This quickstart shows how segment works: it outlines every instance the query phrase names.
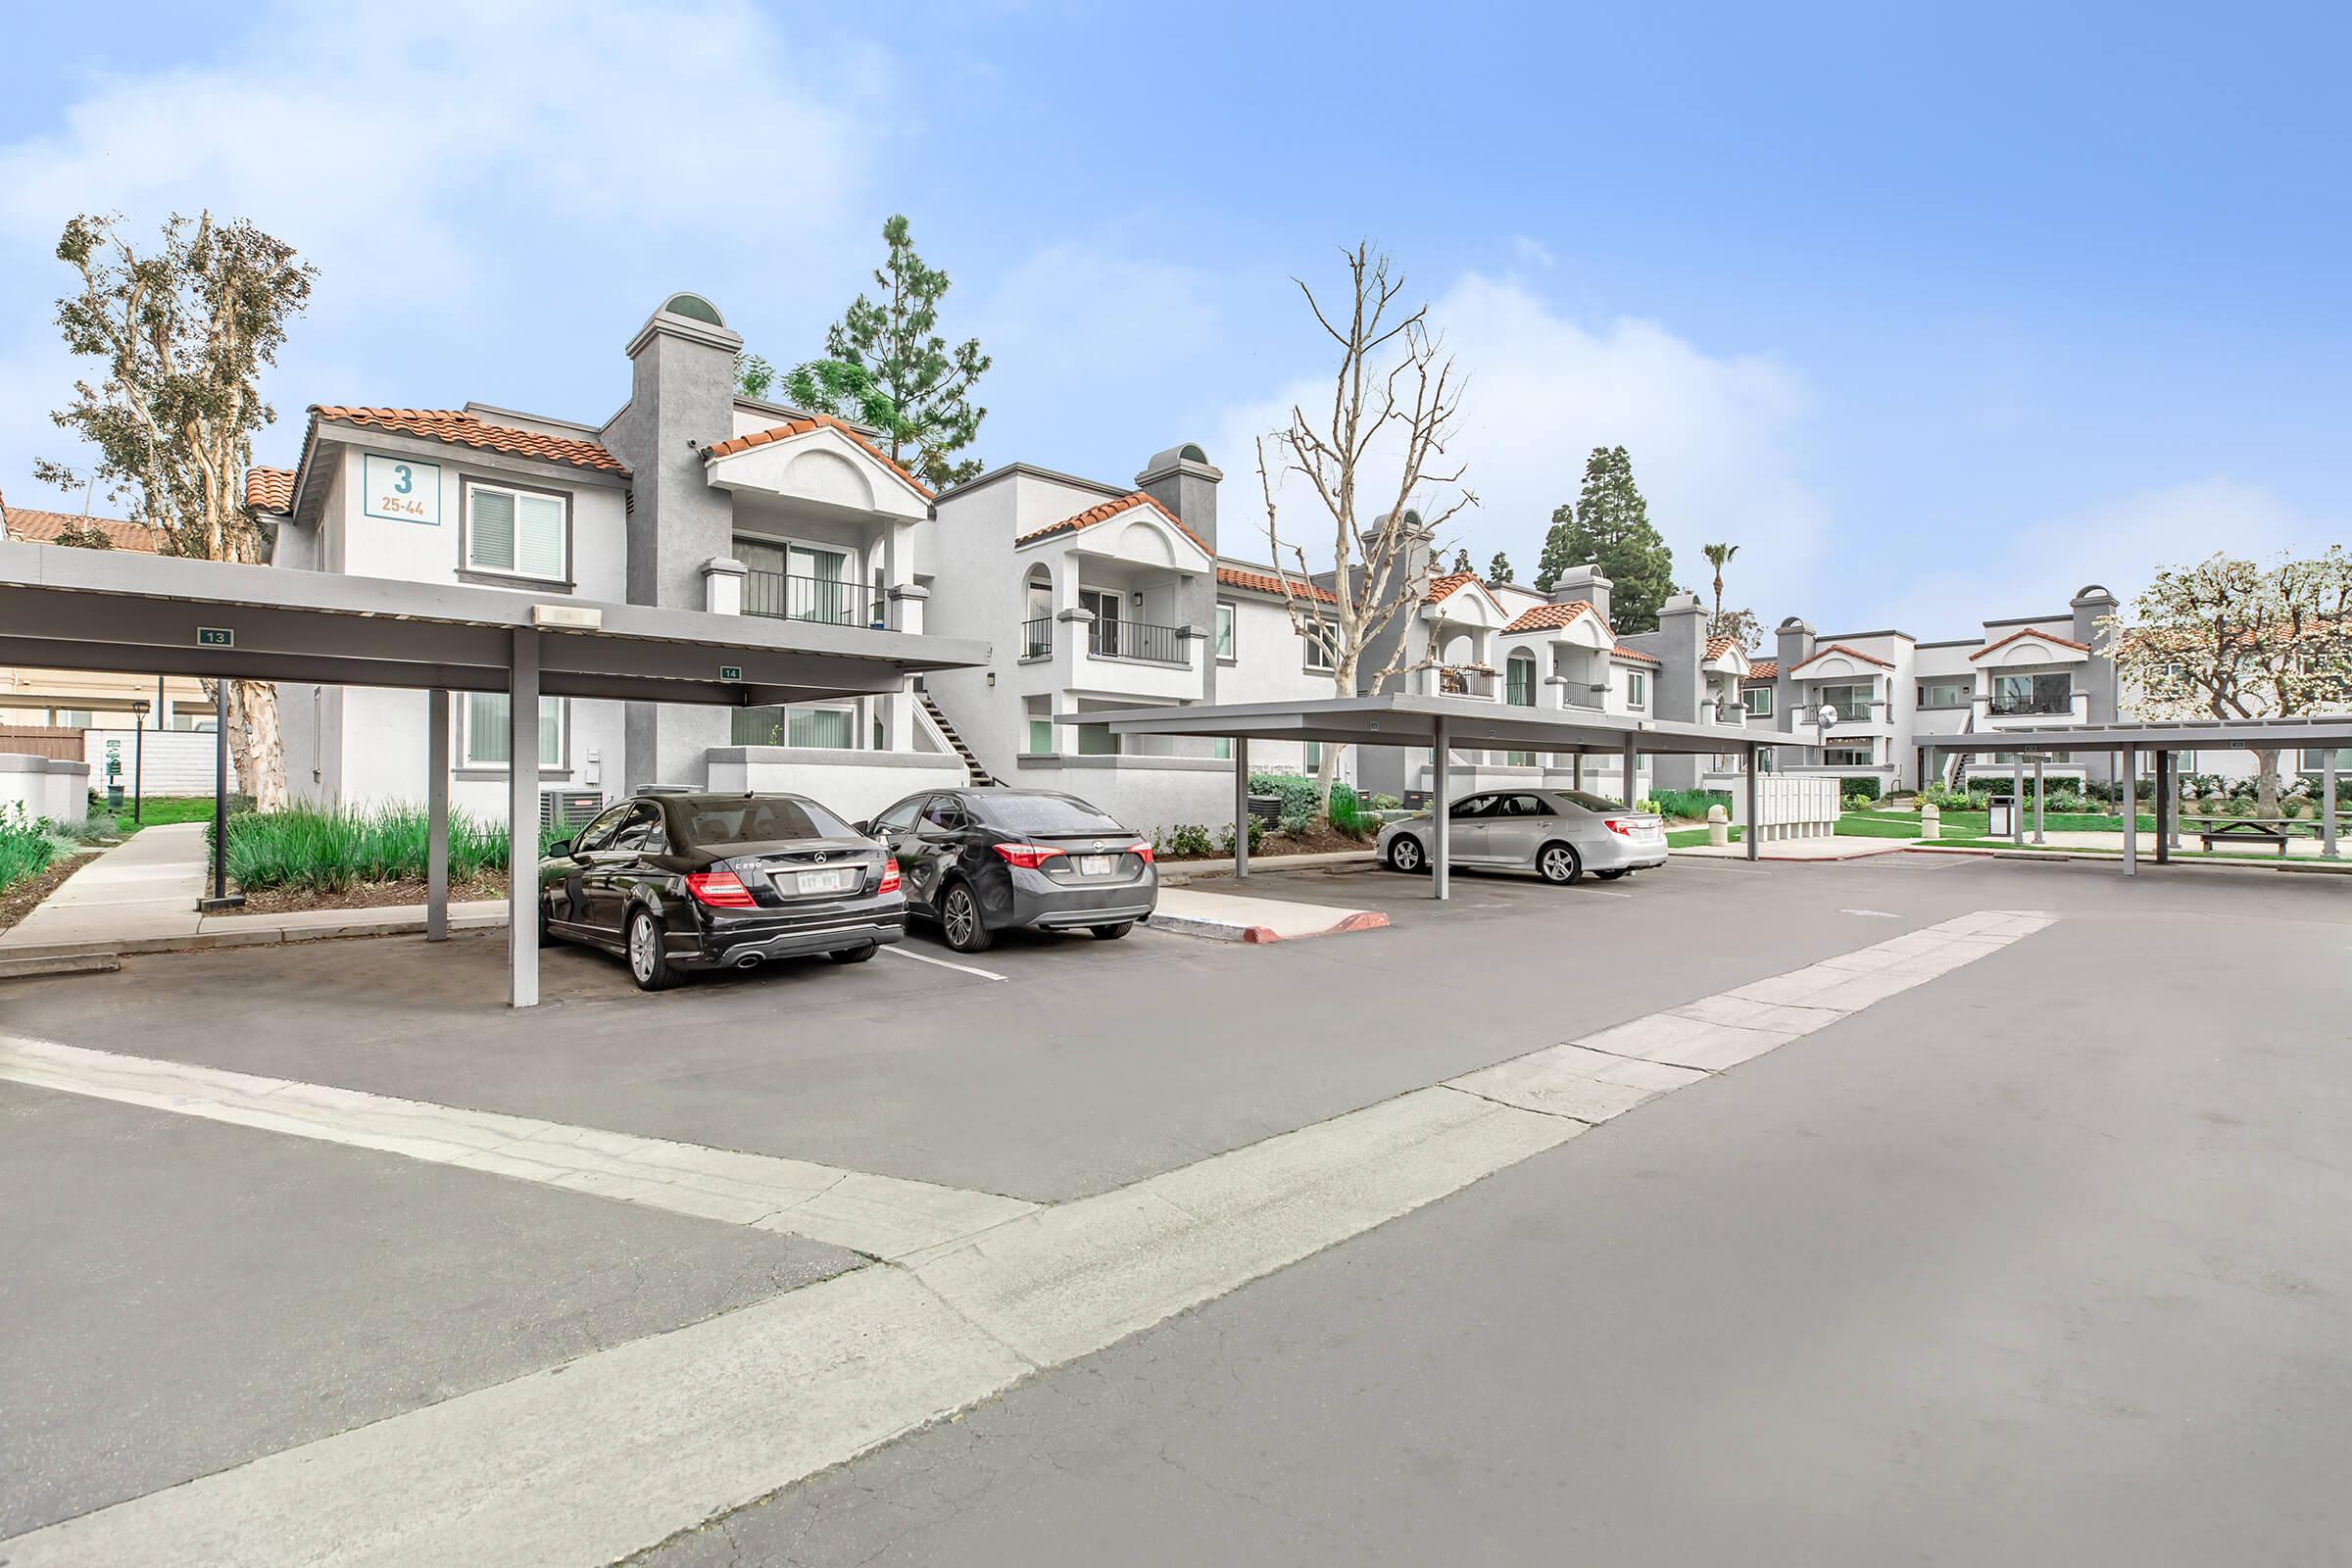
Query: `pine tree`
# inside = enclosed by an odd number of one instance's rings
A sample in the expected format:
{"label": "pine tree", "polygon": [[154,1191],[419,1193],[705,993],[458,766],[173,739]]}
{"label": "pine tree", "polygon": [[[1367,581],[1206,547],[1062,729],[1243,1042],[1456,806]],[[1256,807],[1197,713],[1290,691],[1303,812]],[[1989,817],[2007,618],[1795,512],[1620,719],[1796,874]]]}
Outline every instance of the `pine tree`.
{"label": "pine tree", "polygon": [[1473,569],[1466,548],[1458,548],[1451,569],[1454,573],[1471,573]]}
{"label": "pine tree", "polygon": [[1580,563],[1573,554],[1571,537],[1574,527],[1574,506],[1570,502],[1556,509],[1542,551],[1534,585],[1539,592],[1550,593],[1566,570]]}
{"label": "pine tree", "polygon": [[1672,552],[1647,517],[1646,503],[1636,484],[1626,448],[1594,448],[1588,461],[1581,493],[1572,514],[1566,506],[1554,513],[1554,523],[1565,525],[1569,564],[1595,560],[1611,582],[1612,619],[1620,634],[1656,630],[1658,609],[1672,591]]}
{"label": "pine tree", "polygon": [[1487,575],[1487,582],[1507,584],[1513,582],[1513,570],[1504,552],[1497,551],[1492,560]]}

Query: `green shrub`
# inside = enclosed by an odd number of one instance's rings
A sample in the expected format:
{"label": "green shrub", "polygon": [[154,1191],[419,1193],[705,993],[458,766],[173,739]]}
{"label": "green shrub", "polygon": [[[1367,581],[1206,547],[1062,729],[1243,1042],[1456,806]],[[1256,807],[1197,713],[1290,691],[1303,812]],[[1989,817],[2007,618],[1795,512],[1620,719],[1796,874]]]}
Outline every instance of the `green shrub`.
{"label": "green shrub", "polygon": [[[1217,853],[1217,848],[1206,827],[1200,824],[1177,824],[1169,829],[1165,849],[1170,858],[1205,858]],[[1226,832],[1230,844],[1230,828]]]}
{"label": "green shrub", "polygon": [[30,818],[23,803],[15,802],[8,812],[0,813],[0,892],[44,871],[53,863],[57,851],[56,844],[42,825]]}
{"label": "green shrub", "polygon": [[[1254,853],[1259,849],[1265,834],[1265,825],[1262,820],[1254,816],[1247,818],[1249,847]],[[1216,852],[1226,856],[1234,855],[1236,838],[1233,828],[1229,823],[1218,830],[1216,841]]]}
{"label": "green shrub", "polygon": [[1335,781],[1329,807],[1329,819],[1334,829],[1348,837],[1359,840],[1370,838],[1377,833],[1379,821],[1368,814],[1351,787],[1345,782]]}
{"label": "green shrub", "polygon": [[1660,790],[1655,793],[1655,805],[1666,816],[1704,821],[1709,806],[1723,805],[1729,812],[1733,803],[1728,793],[1716,791],[1685,790]]}
{"label": "green shrub", "polygon": [[118,836],[120,831],[116,817],[112,812],[95,811],[76,821],[58,821],[48,823],[48,830],[55,836],[78,845]]}
{"label": "green shrub", "polygon": [[[340,891],[361,883],[421,879],[426,873],[427,812],[419,807],[395,804],[366,811],[326,810],[305,806],[268,813],[245,811],[228,817],[227,870],[239,887],[249,890],[287,887],[316,891]],[[506,829],[452,811],[449,821],[449,871],[454,882],[508,866]],[[571,825],[542,827],[538,850],[571,835]]]}
{"label": "green shrub", "polygon": [[1296,832],[1304,828],[1318,813],[1316,782],[1312,777],[1294,773],[1262,772],[1250,774],[1248,787],[1254,794],[1279,796],[1281,800],[1280,822],[1284,832]]}
{"label": "green shrub", "polygon": [[1882,782],[1874,777],[1845,779],[1841,781],[1841,793],[1848,798],[1858,797],[1866,802],[1876,802],[1882,793]]}
{"label": "green shrub", "polygon": [[1372,811],[1400,810],[1403,804],[1400,797],[1391,794],[1373,794],[1367,804]]}

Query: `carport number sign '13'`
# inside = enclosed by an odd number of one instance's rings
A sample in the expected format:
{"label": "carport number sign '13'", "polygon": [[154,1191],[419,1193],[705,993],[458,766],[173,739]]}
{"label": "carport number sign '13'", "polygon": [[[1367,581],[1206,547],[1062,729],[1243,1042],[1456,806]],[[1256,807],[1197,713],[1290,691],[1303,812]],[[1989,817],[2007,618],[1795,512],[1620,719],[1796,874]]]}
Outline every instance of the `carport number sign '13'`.
{"label": "carport number sign '13'", "polygon": [[441,486],[440,466],[374,454],[364,455],[364,512],[367,516],[438,526]]}

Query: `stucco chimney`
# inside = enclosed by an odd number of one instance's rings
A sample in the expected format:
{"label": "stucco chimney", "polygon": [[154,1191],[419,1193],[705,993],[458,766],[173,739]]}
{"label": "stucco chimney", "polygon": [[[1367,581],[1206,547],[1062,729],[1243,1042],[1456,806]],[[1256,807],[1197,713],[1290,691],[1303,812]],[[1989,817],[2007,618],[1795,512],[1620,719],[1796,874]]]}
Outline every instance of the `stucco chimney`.
{"label": "stucco chimney", "polygon": [[2113,631],[2098,624],[2105,617],[2114,615],[2119,608],[2116,596],[2099,584],[2084,585],[2071,601],[2073,640],[2083,643],[2095,653],[2079,676],[2086,695],[2083,723],[2113,723],[2120,717],[2116,664],[2103,654],[2113,640]]}
{"label": "stucco chimney", "polygon": [[1556,604],[1584,601],[1592,604],[1605,621],[1612,617],[1611,594],[1613,584],[1595,562],[1567,568],[1561,573],[1549,595],[1550,602]]}
{"label": "stucco chimney", "polygon": [[1137,487],[1169,511],[1207,546],[1213,556],[1218,550],[1217,493],[1222,471],[1209,464],[1201,446],[1189,442],[1157,454],[1136,478]]}

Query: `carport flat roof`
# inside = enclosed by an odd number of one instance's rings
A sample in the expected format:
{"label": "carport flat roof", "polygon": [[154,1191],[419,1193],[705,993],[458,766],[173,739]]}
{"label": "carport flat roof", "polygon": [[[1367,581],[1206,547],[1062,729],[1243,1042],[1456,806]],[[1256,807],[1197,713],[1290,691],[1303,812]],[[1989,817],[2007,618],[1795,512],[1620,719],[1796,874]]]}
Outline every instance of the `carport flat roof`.
{"label": "carport flat roof", "polygon": [[2033,754],[2076,752],[2110,752],[2128,748],[2150,750],[2262,749],[2299,747],[2336,748],[2352,744],[2352,713],[2333,713],[2290,718],[2180,720],[2127,722],[2041,730],[1971,732],[1966,738],[1977,742],[1997,741],[2000,751]]}
{"label": "carport flat roof", "polygon": [[1617,755],[1630,743],[1641,753],[1730,753],[1747,744],[1774,744],[1782,738],[1772,732],[1596,712],[1578,714],[1461,697],[1389,693],[1352,698],[1139,709],[1056,715],[1060,723],[1105,723],[1116,734],[1153,734],[1314,741],[1359,745],[1427,746],[1433,744],[1439,721],[1445,722],[1448,743],[1458,746],[1493,741],[1504,749]]}
{"label": "carport flat roof", "polygon": [[[814,697],[894,691],[909,673],[985,664],[992,652],[982,641],[588,600],[559,590],[426,583],[33,544],[0,543],[0,664],[388,687],[489,691],[508,690],[517,631],[538,630],[539,688],[545,695],[733,706],[799,702]],[[545,623],[541,610],[593,612],[597,626],[578,628]]]}

